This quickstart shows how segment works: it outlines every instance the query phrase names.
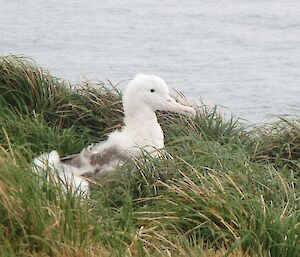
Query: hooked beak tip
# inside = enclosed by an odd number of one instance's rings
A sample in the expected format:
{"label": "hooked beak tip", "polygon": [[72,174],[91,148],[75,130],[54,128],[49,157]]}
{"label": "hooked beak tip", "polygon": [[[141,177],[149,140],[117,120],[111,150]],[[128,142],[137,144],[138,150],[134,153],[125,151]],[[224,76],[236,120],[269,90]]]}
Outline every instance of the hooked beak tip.
{"label": "hooked beak tip", "polygon": [[188,112],[187,110],[187,115],[193,119],[195,119],[195,118],[197,114],[194,108],[190,107],[190,111]]}

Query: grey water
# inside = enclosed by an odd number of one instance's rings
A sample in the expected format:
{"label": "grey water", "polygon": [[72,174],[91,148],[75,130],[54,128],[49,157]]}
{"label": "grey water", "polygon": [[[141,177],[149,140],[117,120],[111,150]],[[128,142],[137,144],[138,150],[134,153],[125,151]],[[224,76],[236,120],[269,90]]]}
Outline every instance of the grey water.
{"label": "grey water", "polygon": [[55,75],[69,80],[73,83],[78,83],[86,78],[95,82],[108,79],[115,84],[120,83],[121,88],[137,73],[151,73],[162,77],[173,88],[182,92],[191,99],[200,99],[208,105],[219,104],[225,106],[236,117],[240,117],[254,123],[265,121],[281,115],[300,113],[300,0],[222,0],[218,1],[206,0],[127,0],[106,1],[102,0],[50,0],[46,1],[34,0],[0,0],[0,54],[22,54],[33,58],[42,66],[48,69]]}

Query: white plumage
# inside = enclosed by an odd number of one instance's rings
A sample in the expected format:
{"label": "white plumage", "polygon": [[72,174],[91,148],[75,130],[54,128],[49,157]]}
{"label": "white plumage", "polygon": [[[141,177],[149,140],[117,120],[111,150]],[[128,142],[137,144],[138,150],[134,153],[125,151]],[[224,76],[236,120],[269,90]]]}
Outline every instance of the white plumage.
{"label": "white plumage", "polygon": [[33,171],[39,174],[45,175],[44,172],[50,172],[52,173],[47,175],[57,183],[60,184],[65,191],[70,190],[77,195],[81,195],[84,197],[89,197],[90,192],[89,187],[89,183],[83,178],[79,176],[74,175],[71,171],[64,169],[60,160],[60,158],[56,150],[54,150],[49,153],[44,153],[38,157],[34,158],[33,163]]}
{"label": "white plumage", "polygon": [[124,127],[109,134],[108,139],[95,145],[85,148],[78,154],[63,158],[60,158],[57,152],[53,151],[49,154],[43,154],[33,160],[34,164],[37,170],[44,170],[49,166],[57,170],[59,174],[60,179],[68,184],[72,184],[80,193],[89,194],[88,186],[88,182],[80,176],[90,174],[99,174],[112,171],[119,165],[121,160],[128,159],[140,155],[142,150],[147,151],[150,155],[154,156],[158,155],[157,149],[162,149],[164,146],[164,139],[163,132],[157,120],[155,111],[160,110],[169,111],[186,115],[191,117],[195,117],[196,113],[193,108],[179,104],[174,99],[170,97],[168,87],[162,79],[153,75],[137,74],[133,80],[129,82],[123,97],[124,117]]}

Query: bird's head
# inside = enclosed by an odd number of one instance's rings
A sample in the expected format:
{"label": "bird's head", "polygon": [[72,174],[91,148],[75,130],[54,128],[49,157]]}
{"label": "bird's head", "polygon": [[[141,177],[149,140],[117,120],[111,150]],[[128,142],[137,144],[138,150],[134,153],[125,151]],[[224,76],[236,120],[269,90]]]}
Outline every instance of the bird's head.
{"label": "bird's head", "polygon": [[126,111],[137,111],[142,108],[149,108],[153,111],[161,110],[162,111],[168,111],[185,115],[194,118],[196,114],[195,110],[191,107],[183,105],[177,102],[170,96],[168,87],[164,80],[154,75],[137,74],[132,81],[130,81],[126,90],[124,94],[123,103],[126,116]]}

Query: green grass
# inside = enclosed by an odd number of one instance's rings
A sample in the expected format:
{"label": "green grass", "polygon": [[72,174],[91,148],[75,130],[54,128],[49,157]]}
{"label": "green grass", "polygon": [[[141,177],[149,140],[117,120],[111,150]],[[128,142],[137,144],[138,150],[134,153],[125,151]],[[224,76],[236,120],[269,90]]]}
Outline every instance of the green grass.
{"label": "green grass", "polygon": [[195,120],[167,113],[157,113],[165,134],[167,159],[152,159],[146,154],[137,160],[127,163],[105,179],[92,185],[91,199],[84,200],[69,193],[65,194],[54,182],[48,182],[45,178],[32,173],[30,167],[32,158],[46,151],[57,149],[61,155],[76,153],[88,144],[103,140],[109,132],[122,125],[121,93],[111,85],[100,83],[94,86],[87,82],[74,89],[69,83],[53,76],[27,58],[15,56],[1,56],[0,62],[0,256],[215,256],[247,256],[298,257],[300,252],[300,185],[299,180],[300,132],[300,118],[296,117],[255,128],[245,129],[241,121],[223,118],[216,107],[210,110],[204,106],[195,106],[198,114]]}

